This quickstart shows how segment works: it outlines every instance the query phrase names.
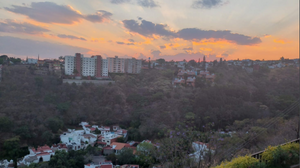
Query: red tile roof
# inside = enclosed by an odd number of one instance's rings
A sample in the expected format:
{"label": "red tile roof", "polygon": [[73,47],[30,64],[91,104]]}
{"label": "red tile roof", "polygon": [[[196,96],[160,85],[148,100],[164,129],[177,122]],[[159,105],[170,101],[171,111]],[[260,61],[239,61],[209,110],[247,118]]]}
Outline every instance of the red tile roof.
{"label": "red tile roof", "polygon": [[44,153],[40,153],[35,156],[39,156],[50,155],[50,153],[46,152],[42,152]]}
{"label": "red tile roof", "polygon": [[111,142],[111,147],[115,146],[114,147],[115,150],[120,150],[124,148],[125,146],[126,148],[126,144],[128,146],[129,145],[130,148],[130,145],[128,144],[127,143],[123,143],[113,142],[112,144]]}
{"label": "red tile roof", "polygon": [[38,147],[37,149],[33,148],[31,150],[35,153],[39,152],[43,152],[47,151],[52,150],[48,145],[43,145],[45,146]]}
{"label": "red tile roof", "polygon": [[113,168],[113,165],[100,165],[100,168]]}

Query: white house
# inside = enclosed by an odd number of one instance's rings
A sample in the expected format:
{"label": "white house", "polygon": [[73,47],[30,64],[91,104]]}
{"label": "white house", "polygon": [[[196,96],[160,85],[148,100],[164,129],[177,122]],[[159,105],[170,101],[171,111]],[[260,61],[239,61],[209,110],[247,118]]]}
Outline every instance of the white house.
{"label": "white house", "polygon": [[198,162],[203,159],[203,158],[210,150],[213,154],[214,150],[209,146],[209,144],[197,141],[192,143],[192,146],[195,152],[189,155],[190,157],[194,159],[194,161]]}
{"label": "white house", "polygon": [[69,147],[73,149],[74,150],[79,150],[83,148],[84,148],[84,146],[81,142],[82,138],[82,136],[84,133],[84,131],[83,130],[79,130],[75,131],[76,130],[69,130],[71,129],[67,130],[70,132],[66,132],[60,135],[61,142],[65,144]]}
{"label": "white house", "polygon": [[27,61],[28,64],[37,64],[38,60],[39,59],[36,59],[28,58]]}
{"label": "white house", "polygon": [[113,142],[115,142],[118,137],[120,137],[122,136],[117,134],[111,133],[107,133],[103,135],[102,136],[102,142],[105,142],[107,146],[108,145],[109,145]]}

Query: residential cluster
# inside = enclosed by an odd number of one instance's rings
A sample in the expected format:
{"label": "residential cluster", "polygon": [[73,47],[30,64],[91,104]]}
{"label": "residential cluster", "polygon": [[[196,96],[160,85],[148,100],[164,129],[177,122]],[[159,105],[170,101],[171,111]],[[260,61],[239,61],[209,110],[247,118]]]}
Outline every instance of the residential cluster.
{"label": "residential cluster", "polygon": [[[113,127],[105,126],[91,125],[87,122],[81,122],[79,125],[83,128],[78,130],[73,129],[69,129],[65,132],[60,135],[60,143],[51,145],[51,147],[47,145],[41,146],[36,147],[38,148],[30,147],[28,148],[29,154],[18,160],[17,165],[21,167],[22,166],[28,166],[33,163],[48,162],[54,156],[56,151],[65,151],[86,149],[90,145],[102,149],[102,155],[98,156],[97,160],[85,165],[84,164],[84,168],[139,168],[139,165],[113,165],[111,161],[105,160],[104,155],[114,154],[118,155],[123,149],[127,148],[131,148],[134,155],[138,151],[148,151],[140,144],[148,143],[157,148],[161,147],[154,143],[149,140],[144,140],[141,142],[131,141],[127,141],[128,134],[126,129],[122,129],[117,125],[111,126]],[[196,161],[203,158],[208,151],[214,152],[215,148],[209,146],[209,144],[200,142],[193,142],[192,146],[195,151],[188,156]],[[0,168],[14,168],[13,160],[4,160],[0,162]],[[117,138],[122,138],[126,143],[117,142]]]}
{"label": "residential cluster", "polygon": [[106,78],[108,77],[108,72],[115,73],[131,73],[136,74],[141,72],[142,65],[142,61],[134,58],[129,59],[127,58],[119,58],[118,56],[112,57],[108,57],[107,59],[103,59],[101,55],[98,55],[90,57],[91,58],[85,57],[80,53],[76,53],[75,56],[65,56],[65,74],[70,76],[74,75],[75,77],[80,79],[83,76],[87,77],[88,76],[95,77],[99,79]]}

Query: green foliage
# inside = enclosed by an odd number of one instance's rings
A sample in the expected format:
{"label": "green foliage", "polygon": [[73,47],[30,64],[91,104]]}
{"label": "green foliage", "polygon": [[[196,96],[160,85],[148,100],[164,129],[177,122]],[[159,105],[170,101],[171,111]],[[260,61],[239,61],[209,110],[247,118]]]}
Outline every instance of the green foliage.
{"label": "green foliage", "polygon": [[163,76],[169,79],[173,79],[174,75],[174,72],[172,70],[168,69],[166,70],[164,70],[161,72]]}
{"label": "green foliage", "polygon": [[160,92],[158,92],[152,95],[152,99],[153,101],[157,101],[163,99],[164,95],[164,93]]}
{"label": "green foliage", "polygon": [[195,87],[201,88],[205,87],[206,79],[201,77],[196,77],[195,82]]}
{"label": "green foliage", "polygon": [[267,162],[267,166],[270,167],[288,167],[294,164],[298,163],[299,159],[299,144],[297,143],[291,143],[281,146],[273,147],[269,146],[266,150],[266,151],[262,153],[262,160],[266,160]]}
{"label": "green foliage", "polygon": [[165,63],[165,59],[164,59],[160,58],[162,59],[158,59],[155,61],[161,65]]}
{"label": "green foliage", "polygon": [[43,78],[41,77],[36,77],[35,79],[35,83],[37,87],[42,87],[44,83]]}
{"label": "green foliage", "polygon": [[137,141],[141,141],[142,139],[142,137],[138,129],[136,128],[129,128],[128,133],[128,137],[129,135],[128,139],[130,140]]}
{"label": "green foliage", "polygon": [[25,139],[28,139],[32,137],[32,134],[28,127],[29,126],[24,125],[26,126],[22,126],[16,129],[15,128],[15,132],[14,130],[15,134],[16,134],[20,136]]}
{"label": "green foliage", "polygon": [[115,153],[111,154],[107,156],[106,155],[106,160],[108,160],[112,162],[113,164],[117,164],[116,163],[117,158],[115,154],[113,154]]}
{"label": "green foliage", "polygon": [[84,158],[85,152],[80,150],[81,151],[69,151],[67,152],[63,150],[64,151],[57,151],[54,156],[53,156],[49,162],[49,166],[51,166],[51,168],[70,168],[68,167],[76,168],[80,168],[84,167]]}
{"label": "green foliage", "polygon": [[13,126],[13,123],[9,118],[5,117],[0,117],[0,132],[9,132],[10,131],[12,126]]}
{"label": "green foliage", "polygon": [[241,156],[233,159],[229,162],[224,162],[220,165],[215,167],[216,168],[248,168],[253,166],[259,164],[259,160],[254,158],[250,156],[246,156],[242,157]]}
{"label": "green foliage", "polygon": [[186,119],[189,120],[193,120],[195,118],[195,114],[191,112],[188,112],[185,116]]}
{"label": "green foliage", "polygon": [[155,162],[156,164],[155,159],[151,154],[139,153],[137,153],[137,155],[136,164],[137,164],[141,167],[151,167],[151,164],[152,166]]}
{"label": "green foliage", "polygon": [[52,130],[53,133],[57,133],[58,130],[62,128],[63,128],[63,121],[60,120],[60,119],[52,117],[53,118],[48,118],[45,123],[45,126]]}
{"label": "green foliage", "polygon": [[262,154],[262,162],[250,156],[238,157],[233,159],[229,162],[224,162],[220,165],[214,168],[246,168],[250,167],[257,168],[255,167],[264,168],[286,168],[290,167],[290,166],[298,163],[299,159],[299,144],[297,143],[291,143],[281,146],[273,147],[269,146]]}
{"label": "green foliage", "polygon": [[124,143],[125,141],[124,137],[118,137],[116,140],[116,142]]}
{"label": "green foliage", "polygon": [[52,145],[53,135],[50,131],[46,131],[41,135],[43,136],[41,136],[44,141],[45,141],[47,145],[51,146]]}
{"label": "green foliage", "polygon": [[67,112],[69,108],[69,103],[67,102],[65,103],[61,103],[57,104],[56,108],[61,112]]}
{"label": "green foliage", "polygon": [[137,148],[137,151],[140,152],[144,153],[145,154],[151,152],[152,152],[152,151],[154,148],[152,144],[147,142],[143,142],[139,144]]}
{"label": "green foliage", "polygon": [[21,63],[21,59],[20,58],[10,57],[9,60],[10,61],[14,63],[15,64]]}
{"label": "green foliage", "polygon": [[45,102],[55,104],[57,101],[57,96],[54,94],[49,94],[45,96],[44,100]]}
{"label": "green foliage", "polygon": [[4,151],[3,157],[4,156],[7,160],[13,160],[14,164],[14,167],[17,168],[17,158],[19,157],[20,151],[20,142],[19,137],[15,137],[10,139],[5,140],[3,147]]}
{"label": "green foliage", "polygon": [[270,71],[269,67],[267,66],[260,66],[259,71],[261,73],[269,73]]}
{"label": "green foliage", "polygon": [[95,134],[101,134],[101,132],[97,127],[95,130]]}
{"label": "green foliage", "polygon": [[126,164],[131,164],[135,162],[135,155],[133,154],[133,150],[130,148],[123,148],[117,156],[117,163],[121,165]]}
{"label": "green foliage", "polygon": [[194,60],[190,60],[188,63],[188,65],[195,67],[197,67],[198,63]]}

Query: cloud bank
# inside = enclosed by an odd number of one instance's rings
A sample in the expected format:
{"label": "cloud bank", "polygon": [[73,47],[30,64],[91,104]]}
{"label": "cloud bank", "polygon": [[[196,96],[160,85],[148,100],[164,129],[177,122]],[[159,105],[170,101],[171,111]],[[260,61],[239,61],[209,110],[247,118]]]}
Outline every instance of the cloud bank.
{"label": "cloud bank", "polygon": [[87,41],[85,38],[81,37],[74,36],[72,35],[60,34],[56,36],[62,38],[73,39],[78,40]]}
{"label": "cloud bank", "polygon": [[253,37],[241,34],[233,33],[231,31],[227,30],[203,30],[196,28],[188,28],[182,29],[178,31],[173,31],[169,30],[167,25],[160,24],[156,24],[149,21],[143,20],[141,22],[134,20],[123,20],[124,27],[130,31],[133,32],[137,33],[143,36],[149,37],[153,37],[153,35],[157,35],[165,37],[174,38],[180,38],[184,40],[197,41],[199,41],[203,39],[210,39],[210,38],[222,40],[226,40],[230,42],[235,43],[239,45],[251,45],[258,44],[262,42],[260,38],[258,37]]}
{"label": "cloud bank", "polygon": [[45,32],[49,32],[49,30],[45,28],[34,25],[29,23],[23,22],[18,22],[11,20],[6,20],[2,22],[0,22],[0,32],[12,33],[16,33],[33,34],[41,34]]}
{"label": "cloud bank", "polygon": [[102,10],[97,11],[95,14],[84,15],[74,9],[70,6],[62,5],[57,5],[56,3],[50,2],[32,2],[30,6],[31,7],[24,6],[12,5],[12,7],[11,8],[5,7],[6,10],[15,13],[27,16],[28,17],[39,22],[48,23],[70,24],[72,24],[78,22],[83,19],[88,20],[88,21],[97,23],[102,22],[106,19],[110,19],[110,17],[112,13]]}
{"label": "cloud bank", "polygon": [[220,6],[224,3],[221,3],[224,1],[220,0],[196,0],[195,2],[194,0],[192,7],[198,9],[196,8],[200,8],[211,9],[211,8]]}

